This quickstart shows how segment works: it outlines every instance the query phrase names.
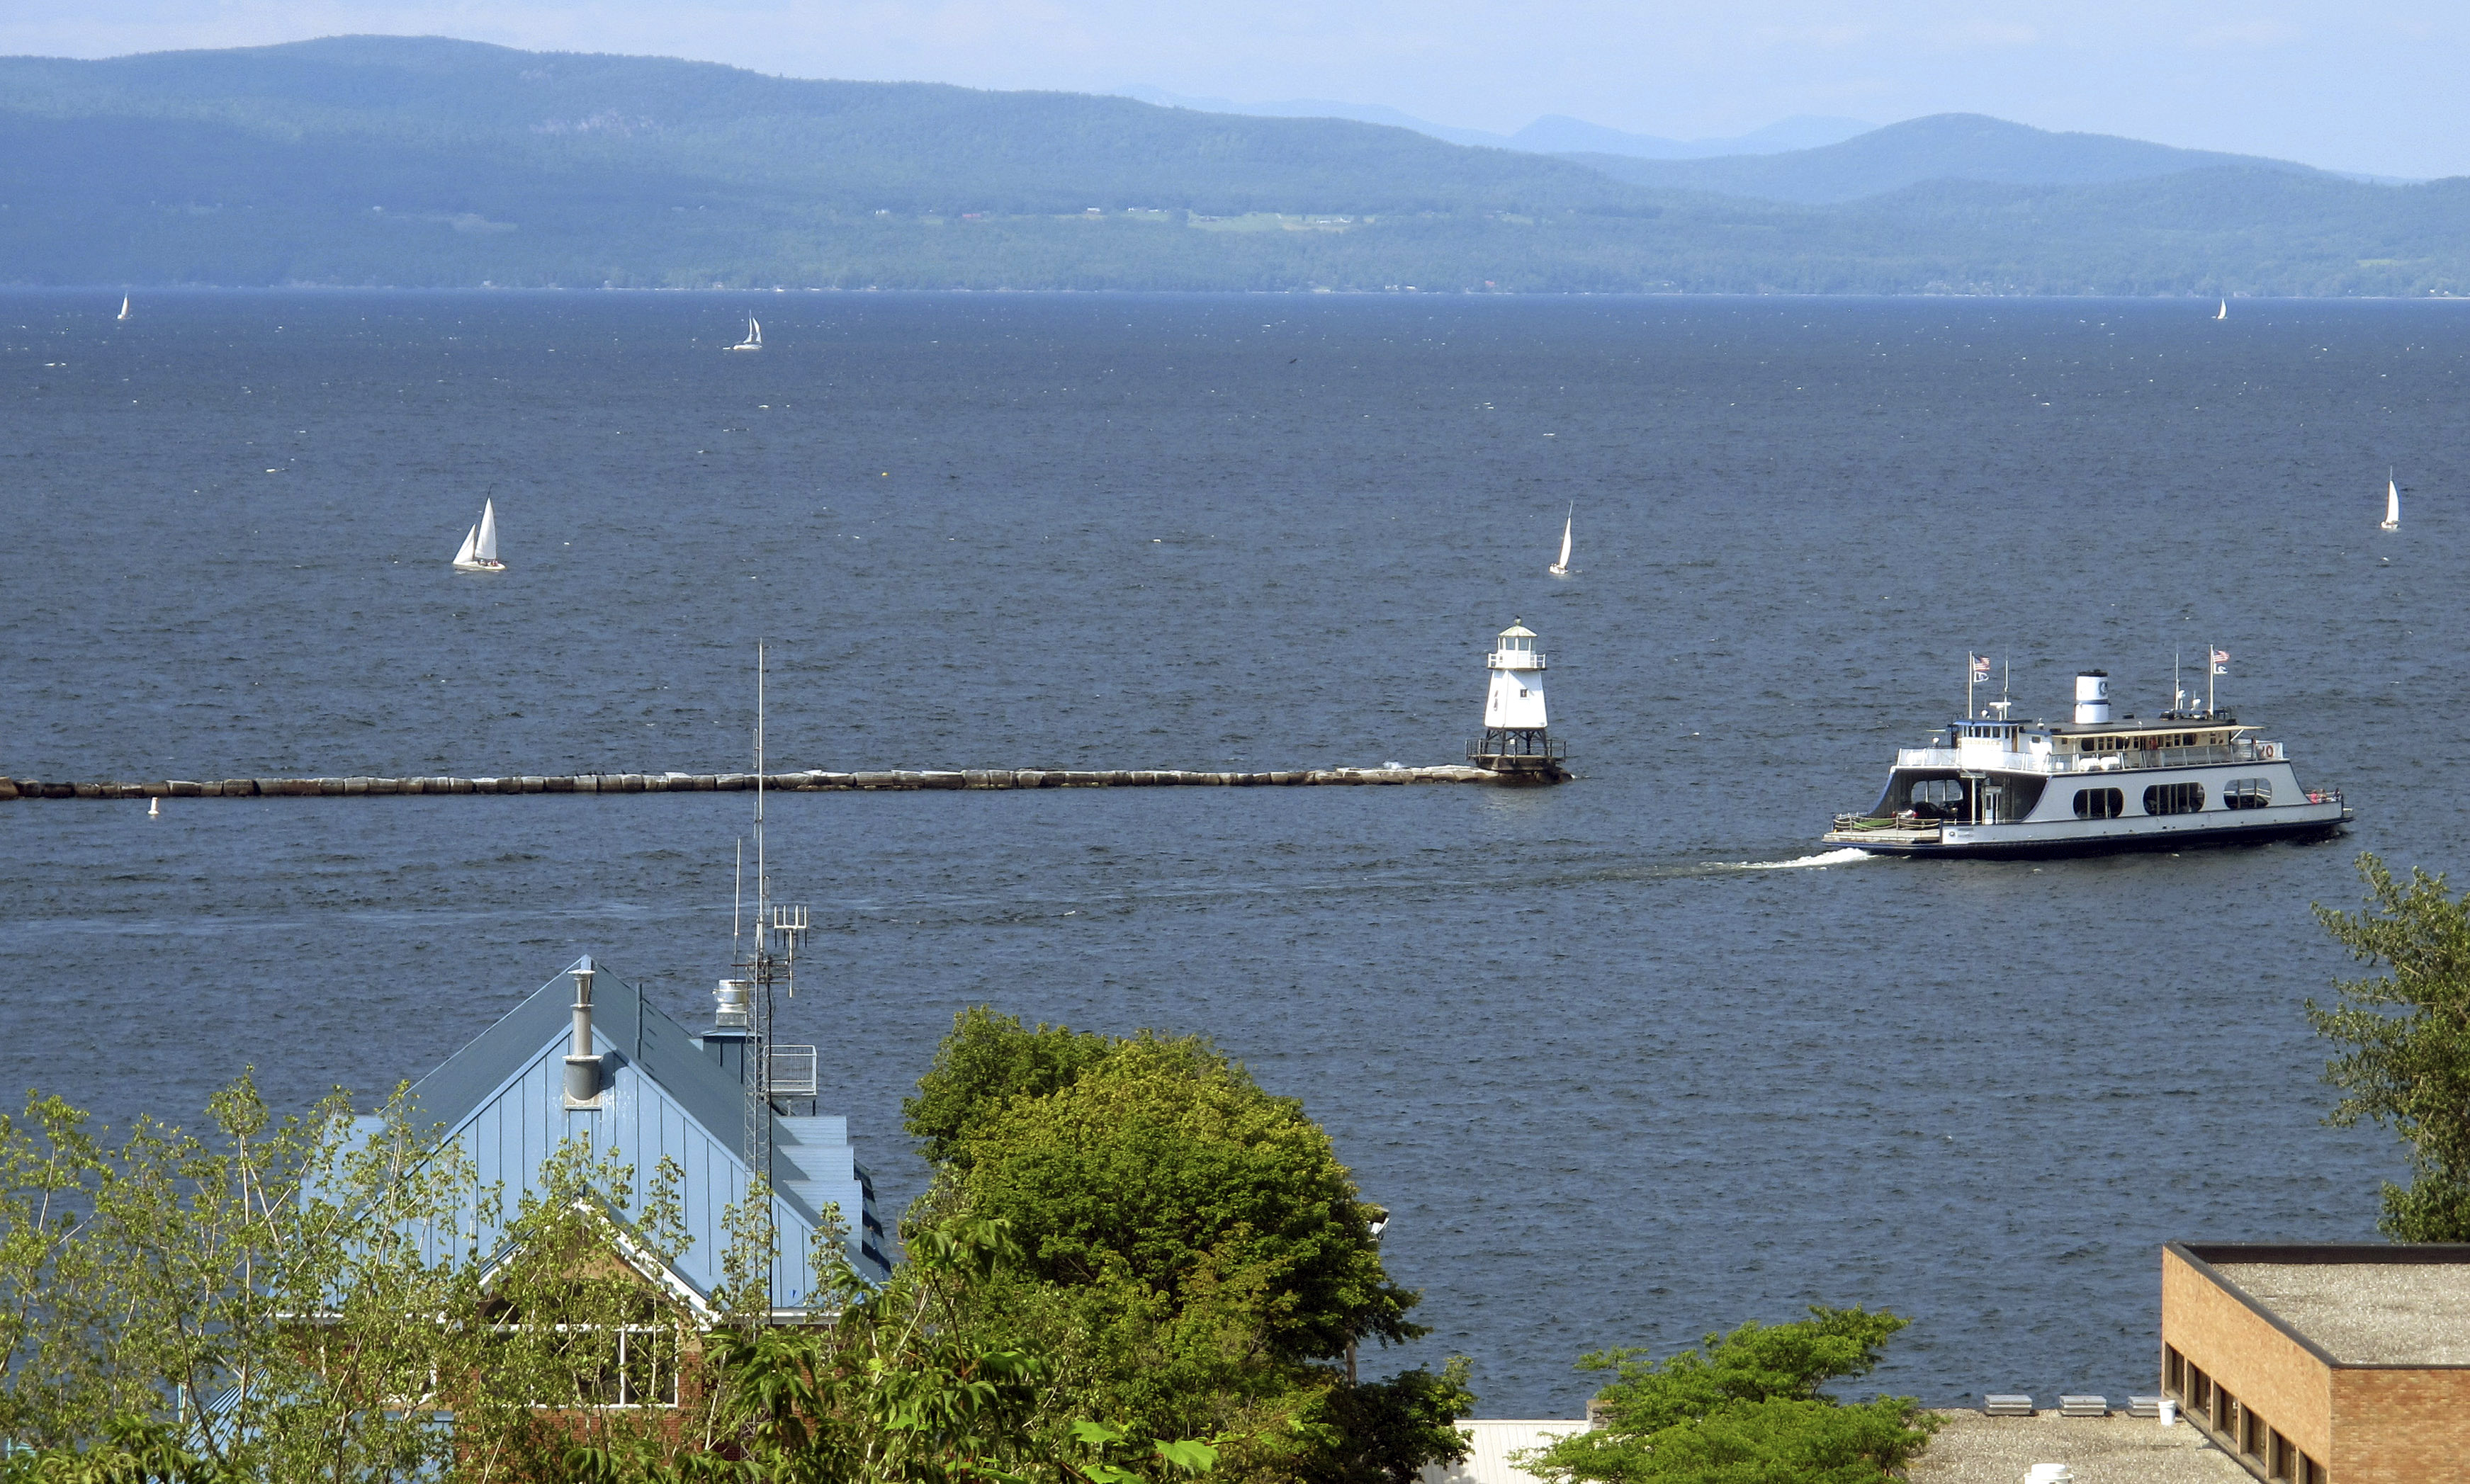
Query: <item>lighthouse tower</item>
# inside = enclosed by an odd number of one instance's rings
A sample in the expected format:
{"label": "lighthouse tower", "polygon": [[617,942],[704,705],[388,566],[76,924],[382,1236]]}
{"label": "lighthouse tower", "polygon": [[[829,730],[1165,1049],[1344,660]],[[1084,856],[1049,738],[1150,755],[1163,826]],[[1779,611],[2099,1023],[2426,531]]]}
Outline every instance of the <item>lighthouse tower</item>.
{"label": "lighthouse tower", "polygon": [[1468,751],[1473,765],[1536,782],[1557,781],[1564,777],[1564,745],[1550,739],[1543,676],[1548,662],[1534,633],[1516,621],[1501,633],[1486,661],[1491,674],[1481,736]]}

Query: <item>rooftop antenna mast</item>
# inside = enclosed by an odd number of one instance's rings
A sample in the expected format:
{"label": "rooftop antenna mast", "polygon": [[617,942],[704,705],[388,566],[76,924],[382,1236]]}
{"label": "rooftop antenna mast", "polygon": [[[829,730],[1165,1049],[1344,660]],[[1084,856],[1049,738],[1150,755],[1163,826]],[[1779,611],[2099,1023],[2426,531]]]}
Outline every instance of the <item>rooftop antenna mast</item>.
{"label": "rooftop antenna mast", "polygon": [[[753,739],[756,798],[754,833],[757,849],[757,907],[751,936],[739,940],[734,966],[748,989],[745,1055],[741,1077],[745,1095],[743,1139],[750,1182],[758,1177],[769,1184],[772,1170],[775,1070],[773,1060],[776,992],[794,999],[794,962],[799,941],[809,926],[805,907],[776,907],[770,899],[764,821],[766,666],[768,645],[757,643],[757,712]],[[773,1307],[779,1240],[772,1200],[766,1199],[756,1216],[768,1260],[761,1301],[750,1306],[756,1323],[768,1316]]]}

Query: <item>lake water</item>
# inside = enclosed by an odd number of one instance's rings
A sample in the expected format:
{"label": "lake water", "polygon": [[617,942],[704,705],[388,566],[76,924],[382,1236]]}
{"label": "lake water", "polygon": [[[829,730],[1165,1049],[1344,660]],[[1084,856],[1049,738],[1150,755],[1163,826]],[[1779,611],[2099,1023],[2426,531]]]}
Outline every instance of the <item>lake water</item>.
{"label": "lake water", "polygon": [[[1328,1125],[1367,1193],[1395,1210],[1386,1251],[1435,1331],[1410,1357],[1473,1355],[1485,1416],[1574,1416],[1591,1388],[1573,1357],[1853,1302],[1911,1315],[1880,1381],[1925,1398],[2153,1390],[2161,1241],[2368,1237],[2392,1142],[2332,1128],[2302,1002],[2349,968],[2308,910],[2356,900],[2356,849],[2441,870],[2458,864],[2470,794],[2444,756],[2462,735],[2470,310],[2449,305],[2087,301],[315,293],[166,294],[0,295],[0,773],[56,778],[722,770],[746,766],[756,639],[772,639],[771,755],[777,767],[1270,767],[1455,761],[1479,720],[1489,636],[1519,616],[1545,637],[1555,726],[1583,779],[1562,788],[1172,790],[777,797],[769,839],[780,896],[811,904],[820,927],[784,1035],[820,1044],[826,1083],[895,1210],[923,1184],[897,1109],[956,1009],[974,1003],[1085,1029],[1204,1031]],[[286,1103],[422,1073],[584,951],[701,1026],[727,958],[732,862],[750,800],[691,795],[167,802],[0,804],[0,1085],[55,1089],[106,1116],[185,1117],[245,1066]],[[2025,715],[2062,709],[2077,667],[2106,666],[2122,710],[2154,713],[2207,643],[2233,653],[2222,697],[2359,810],[2345,844],[2035,864],[1905,863],[1818,854],[1829,814],[1872,800],[1890,756],[1959,710],[1968,648],[2008,661]],[[485,496],[497,499],[509,574],[475,580],[446,568]],[[2378,533],[2387,466],[2405,485],[2405,529]],[[1577,575],[1543,573],[1574,501]],[[766,321],[762,355],[722,355],[751,310]]]}

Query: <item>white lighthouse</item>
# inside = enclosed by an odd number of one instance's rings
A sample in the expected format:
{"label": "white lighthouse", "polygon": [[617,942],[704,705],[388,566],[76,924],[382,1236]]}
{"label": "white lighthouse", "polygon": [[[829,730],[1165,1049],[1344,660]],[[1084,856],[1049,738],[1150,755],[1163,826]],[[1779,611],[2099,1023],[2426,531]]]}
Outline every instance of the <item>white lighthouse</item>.
{"label": "white lighthouse", "polygon": [[1532,775],[1535,781],[1557,781],[1562,776],[1563,746],[1550,740],[1543,679],[1548,661],[1534,633],[1516,621],[1500,635],[1486,663],[1491,673],[1481,738],[1469,749],[1469,760],[1474,764],[1502,774]]}

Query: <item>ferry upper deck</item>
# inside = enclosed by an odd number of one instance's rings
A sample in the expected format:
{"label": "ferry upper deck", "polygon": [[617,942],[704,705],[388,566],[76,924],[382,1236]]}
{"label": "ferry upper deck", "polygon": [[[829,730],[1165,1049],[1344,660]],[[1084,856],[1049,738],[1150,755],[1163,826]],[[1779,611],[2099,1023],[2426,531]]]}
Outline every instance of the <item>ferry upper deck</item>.
{"label": "ferry upper deck", "polygon": [[1895,761],[1899,768],[1953,768],[1972,771],[2059,775],[2285,760],[2281,743],[2255,738],[2253,730],[2227,715],[2166,716],[2142,722],[2131,717],[2112,722],[2055,723],[1971,719],[1949,723],[1943,740],[1926,747],[1899,749]]}

